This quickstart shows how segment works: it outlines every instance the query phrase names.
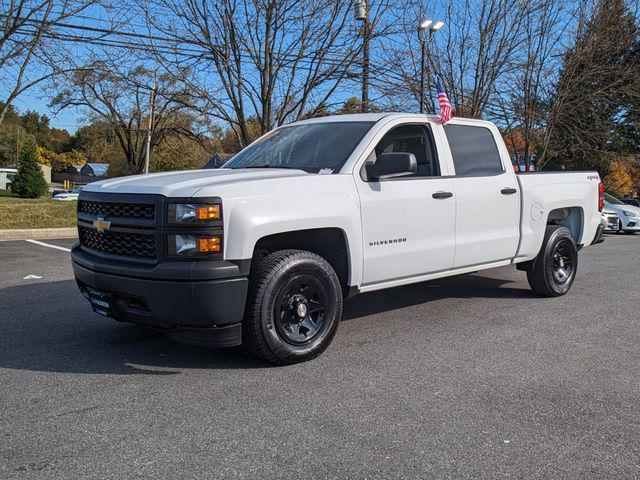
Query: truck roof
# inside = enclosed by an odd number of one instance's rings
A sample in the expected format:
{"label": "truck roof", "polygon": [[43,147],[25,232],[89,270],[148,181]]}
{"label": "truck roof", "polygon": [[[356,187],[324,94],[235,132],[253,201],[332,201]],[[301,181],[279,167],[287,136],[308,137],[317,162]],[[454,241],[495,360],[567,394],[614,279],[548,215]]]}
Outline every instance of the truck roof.
{"label": "truck roof", "polygon": [[[299,124],[318,123],[341,122],[377,122],[383,119],[409,118],[414,119],[417,117],[425,117],[432,122],[439,123],[440,121],[439,117],[434,114],[423,114],[408,112],[380,112],[376,113],[367,113],[323,116],[302,120],[288,125]],[[453,117],[452,122],[455,123],[455,120],[463,120],[467,123],[476,123],[480,125],[485,125],[491,122],[483,120],[459,117]]]}

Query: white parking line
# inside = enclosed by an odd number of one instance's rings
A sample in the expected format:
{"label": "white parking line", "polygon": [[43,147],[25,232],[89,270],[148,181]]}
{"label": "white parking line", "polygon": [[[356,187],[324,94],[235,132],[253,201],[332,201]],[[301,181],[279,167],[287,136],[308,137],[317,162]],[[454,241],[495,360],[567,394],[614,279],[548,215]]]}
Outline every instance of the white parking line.
{"label": "white parking line", "polygon": [[67,252],[68,252],[72,250],[68,248],[55,245],[42,242],[35,240],[27,239],[26,242],[28,242],[42,246],[60,250]]}

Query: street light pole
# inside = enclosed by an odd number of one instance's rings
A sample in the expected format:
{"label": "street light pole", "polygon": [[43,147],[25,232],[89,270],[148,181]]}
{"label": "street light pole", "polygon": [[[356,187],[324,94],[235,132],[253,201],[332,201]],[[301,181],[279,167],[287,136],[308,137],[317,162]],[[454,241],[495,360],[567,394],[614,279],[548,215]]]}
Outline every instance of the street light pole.
{"label": "street light pole", "polygon": [[420,104],[420,114],[424,113],[425,93],[425,64],[426,50],[426,46],[423,35],[420,35],[421,51],[421,57],[420,80],[419,100]]}
{"label": "street light pole", "polygon": [[355,19],[363,22],[363,58],[362,81],[361,112],[364,113],[368,112],[369,108],[369,90],[368,92],[370,61],[370,48],[369,44],[370,36],[370,8],[368,0],[354,0],[355,14]]}
{"label": "street light pole", "polygon": [[[425,113],[425,88],[426,72],[425,74],[426,66],[426,60],[428,53],[428,48],[433,34],[439,30],[444,26],[444,22],[438,21],[434,24],[432,20],[426,18],[418,27],[418,34],[421,45],[421,58],[420,81],[419,97],[420,107],[420,113]],[[428,39],[425,39],[424,31],[428,29],[429,33]]]}

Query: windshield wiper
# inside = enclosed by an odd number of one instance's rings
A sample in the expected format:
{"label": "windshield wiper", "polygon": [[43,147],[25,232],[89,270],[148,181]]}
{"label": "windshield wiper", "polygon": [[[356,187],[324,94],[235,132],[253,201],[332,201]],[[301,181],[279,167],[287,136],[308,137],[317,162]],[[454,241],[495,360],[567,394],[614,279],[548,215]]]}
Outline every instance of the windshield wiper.
{"label": "windshield wiper", "polygon": [[248,168],[246,169],[253,168],[268,168],[287,169],[294,169],[296,168],[290,166],[272,165],[264,164],[266,165],[253,165],[241,167],[239,168]]}

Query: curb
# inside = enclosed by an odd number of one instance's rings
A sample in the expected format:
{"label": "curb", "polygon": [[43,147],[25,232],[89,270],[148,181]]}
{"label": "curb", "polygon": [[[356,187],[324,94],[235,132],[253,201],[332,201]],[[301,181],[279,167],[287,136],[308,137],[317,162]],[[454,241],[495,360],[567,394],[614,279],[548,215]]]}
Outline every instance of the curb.
{"label": "curb", "polygon": [[35,239],[48,239],[69,238],[73,238],[77,237],[77,227],[69,227],[67,228],[54,228],[32,229],[20,229],[0,230],[0,241]]}

